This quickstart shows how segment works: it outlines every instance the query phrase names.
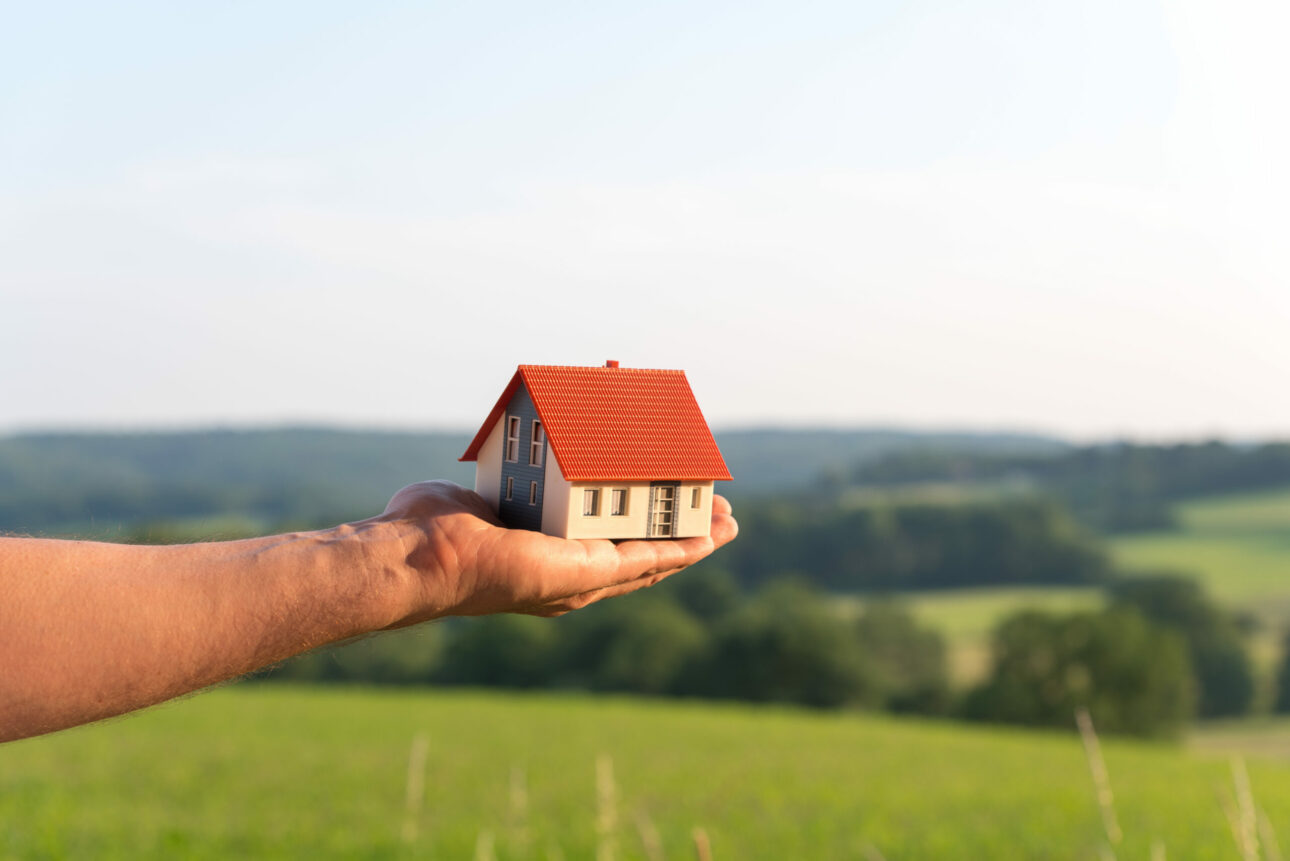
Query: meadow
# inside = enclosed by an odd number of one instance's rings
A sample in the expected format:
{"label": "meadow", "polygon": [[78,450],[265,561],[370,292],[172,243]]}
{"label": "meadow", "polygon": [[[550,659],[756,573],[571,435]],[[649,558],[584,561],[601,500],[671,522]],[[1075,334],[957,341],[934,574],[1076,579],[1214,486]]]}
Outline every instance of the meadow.
{"label": "meadow", "polygon": [[1281,622],[1290,616],[1290,488],[1276,491],[1208,498],[1181,504],[1175,509],[1181,526],[1177,531],[1124,536],[1110,542],[1114,559],[1119,566],[1128,570],[1172,570],[1197,574],[1216,597],[1232,606],[1247,609],[1264,619]]}
{"label": "meadow", "polygon": [[[544,694],[527,695],[431,690],[336,689],[240,684],[119,720],[0,747],[0,858],[298,857],[303,858],[592,858],[693,858],[693,829],[704,829],[714,859],[859,858],[1104,858],[1107,841],[1078,735],[979,727],[860,714]],[[1147,858],[1160,846],[1173,858],[1237,858],[1221,798],[1230,796],[1229,754],[1247,749],[1243,730],[1228,728],[1191,746],[1103,740],[1123,842],[1114,848],[1120,858]],[[1290,823],[1290,724],[1266,723],[1247,760],[1254,797],[1272,823]],[[408,809],[409,758],[425,784]]]}

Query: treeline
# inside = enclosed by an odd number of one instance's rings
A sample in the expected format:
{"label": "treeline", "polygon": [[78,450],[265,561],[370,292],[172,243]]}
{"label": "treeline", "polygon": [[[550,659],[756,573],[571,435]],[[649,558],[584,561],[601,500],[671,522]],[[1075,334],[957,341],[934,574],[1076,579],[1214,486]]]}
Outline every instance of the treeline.
{"label": "treeline", "polygon": [[[839,708],[879,709],[1037,726],[1071,727],[1074,709],[1085,706],[1104,732],[1174,736],[1194,718],[1248,715],[1256,697],[1253,672],[1236,620],[1206,597],[1193,580],[1168,575],[1117,580],[1104,610],[1060,615],[1024,610],[1002,621],[995,632],[988,678],[966,692],[954,692],[948,682],[945,644],[940,635],[917,624],[906,608],[889,600],[871,600],[854,619],[800,582],[776,581],[745,597],[722,569],[700,566],[658,588],[594,606],[557,620],[508,615],[443,622],[307,654],[260,675],[261,679],[345,683],[465,685],[517,689],[567,689]],[[1290,710],[1290,694],[1280,700]]]}
{"label": "treeline", "polygon": [[910,614],[893,603],[875,602],[852,620],[839,613],[831,602],[800,583],[777,582],[750,596],[741,595],[732,578],[720,569],[701,565],[666,584],[552,620],[513,615],[453,620],[304,655],[261,675],[266,679],[567,689],[798,704],[817,707],[863,706],[867,708],[943,713],[950,704],[945,648],[940,636],[915,624]]}
{"label": "treeline", "polygon": [[1087,446],[1044,455],[983,453],[940,447],[924,447],[896,452],[875,461],[856,464],[849,472],[824,474],[819,487],[835,494],[840,486],[896,486],[925,483],[993,484],[1032,485],[1063,501],[1082,522],[1100,531],[1117,532],[1164,528],[1173,525],[1171,506],[1178,501],[1193,497],[1290,485],[1290,442],[1243,446],[1214,441],[1199,444],[1147,445],[1123,443]]}
{"label": "treeline", "polygon": [[840,592],[887,592],[985,585],[1024,584],[1083,584],[1103,582],[1110,568],[1102,547],[1054,501],[1028,496],[940,505],[878,503],[849,507],[822,500],[745,503],[737,513],[741,524],[740,539],[723,550],[726,562],[745,586],[754,586],[789,571],[822,588]]}

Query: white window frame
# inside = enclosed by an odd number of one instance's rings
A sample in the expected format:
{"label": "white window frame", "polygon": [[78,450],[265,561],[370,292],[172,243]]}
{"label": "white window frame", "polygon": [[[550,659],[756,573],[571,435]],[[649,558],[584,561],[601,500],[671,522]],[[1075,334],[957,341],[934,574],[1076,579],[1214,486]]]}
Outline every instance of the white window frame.
{"label": "white window frame", "polygon": [[506,427],[505,446],[505,460],[508,462],[518,462],[518,446],[519,432],[521,420],[519,416],[509,415],[506,418],[507,423]]}
{"label": "white window frame", "polygon": [[543,466],[543,453],[545,445],[545,432],[540,420],[534,419],[532,423],[529,458],[529,465],[539,467]]}
{"label": "white window frame", "polygon": [[530,481],[529,504],[532,505],[537,505],[538,482],[536,481]]}
{"label": "white window frame", "polygon": [[513,500],[514,480],[514,476],[507,476],[505,487],[505,499],[509,501]]}
{"label": "white window frame", "polygon": [[702,493],[702,488],[694,487],[691,492],[691,509],[698,509],[701,507]]}
{"label": "white window frame", "polygon": [[626,516],[628,512],[628,504],[629,494],[627,488],[615,488],[611,490],[611,503],[610,512],[611,516]]}
{"label": "white window frame", "polygon": [[588,488],[584,490],[583,517],[594,517],[599,516],[600,504],[600,490],[597,488]]}

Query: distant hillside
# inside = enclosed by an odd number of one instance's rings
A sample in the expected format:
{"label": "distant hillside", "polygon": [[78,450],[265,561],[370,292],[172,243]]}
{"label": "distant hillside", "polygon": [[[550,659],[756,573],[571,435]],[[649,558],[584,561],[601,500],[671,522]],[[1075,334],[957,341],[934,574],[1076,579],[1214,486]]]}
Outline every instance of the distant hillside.
{"label": "distant hillside", "polygon": [[806,487],[824,476],[848,474],[857,467],[903,451],[935,449],[978,453],[982,455],[1035,456],[1061,453],[1069,448],[1068,444],[1055,438],[1027,434],[911,431],[895,429],[826,430],[822,429],[743,429],[714,432],[735,481],[723,491],[733,495],[758,494],[785,489]]}
{"label": "distant hillside", "polygon": [[415,480],[438,477],[469,482],[473,469],[455,461],[467,443],[465,433],[347,431],[299,428],[268,430],[225,430],[128,434],[82,433],[24,435],[0,439],[0,530],[36,532],[67,529],[95,534],[150,520],[191,518],[237,513],[270,523],[350,519],[378,512],[396,489]]}
{"label": "distant hillside", "polygon": [[1084,523],[1100,532],[1123,532],[1167,529],[1176,526],[1172,509],[1180,501],[1224,494],[1290,487],[1290,441],[1236,444],[1213,440],[1199,443],[1150,444],[1121,442],[1069,448],[1063,452],[1037,457],[1028,453],[955,450],[948,447],[907,447],[878,459],[858,462],[848,475],[828,484],[866,489],[907,487],[928,484],[966,489],[1008,484],[1034,487],[1062,501]]}
{"label": "distant hillside", "polygon": [[[394,491],[411,481],[442,477],[470,486],[474,466],[456,461],[470,439],[467,432],[394,432],[304,428],[139,433],[38,433],[0,438],[0,531],[108,534],[145,522],[239,514],[267,524],[314,524],[361,517],[379,511]],[[824,474],[845,472],[858,464],[915,446],[937,446],[984,453],[1035,454],[1064,450],[1064,443],[1036,436],[907,432],[895,430],[761,430],[718,431],[717,438],[736,481],[724,491],[738,497],[807,486]]]}

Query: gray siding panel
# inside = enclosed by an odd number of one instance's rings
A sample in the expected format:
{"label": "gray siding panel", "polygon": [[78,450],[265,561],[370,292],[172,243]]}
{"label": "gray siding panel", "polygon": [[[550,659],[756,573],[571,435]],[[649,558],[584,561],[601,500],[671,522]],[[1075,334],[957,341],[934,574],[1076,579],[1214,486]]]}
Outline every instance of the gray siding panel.
{"label": "gray siding panel", "polygon": [[[542,520],[544,466],[529,466],[530,443],[533,422],[539,418],[525,386],[521,382],[502,416],[502,463],[499,498],[499,518],[509,527],[540,531]],[[517,462],[508,462],[505,457],[507,422],[510,416],[521,417]],[[507,477],[514,478],[513,500],[507,501],[505,493]],[[536,504],[529,504],[530,482],[537,482],[537,495]],[[550,457],[549,447],[545,448],[543,458]]]}

